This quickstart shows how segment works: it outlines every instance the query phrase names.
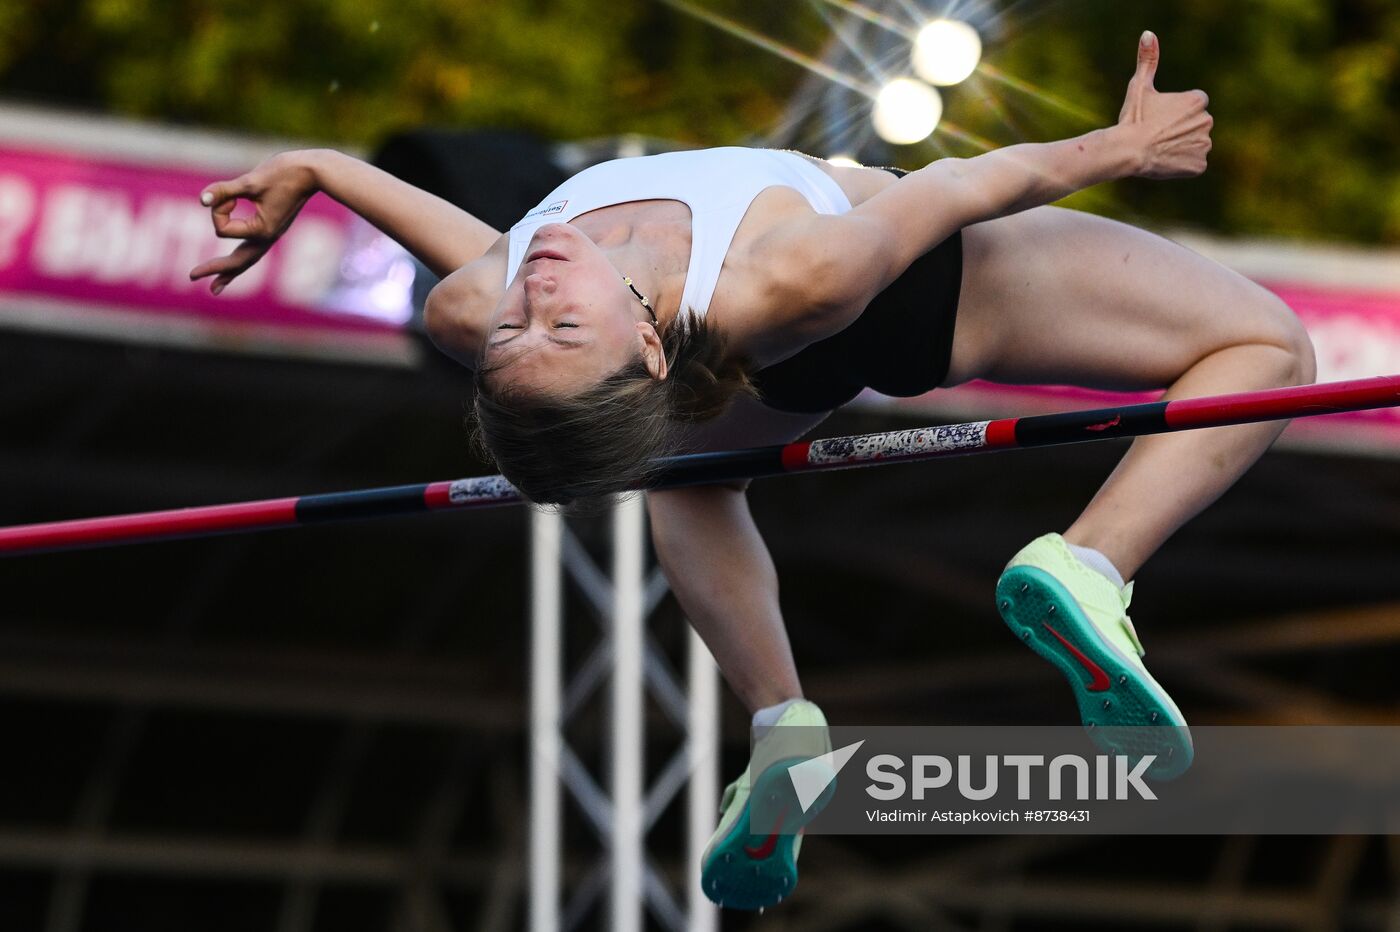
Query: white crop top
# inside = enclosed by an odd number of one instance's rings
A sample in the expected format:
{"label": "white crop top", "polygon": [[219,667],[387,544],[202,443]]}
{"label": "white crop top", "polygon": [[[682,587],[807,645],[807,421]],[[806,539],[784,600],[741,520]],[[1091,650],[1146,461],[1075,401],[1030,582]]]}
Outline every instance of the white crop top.
{"label": "white crop top", "polygon": [[790,187],[802,194],[817,213],[841,215],[852,208],[841,187],[824,170],[798,154],[780,150],[726,147],[612,160],[585,169],[560,185],[510,230],[506,286],[514,279],[535,229],[545,222],[566,222],[589,211],[626,202],[656,199],[676,200],[689,205],[692,219],[691,252],[680,306],[702,317],[708,310],[729,246],[745,213],[759,193],[770,186]]}

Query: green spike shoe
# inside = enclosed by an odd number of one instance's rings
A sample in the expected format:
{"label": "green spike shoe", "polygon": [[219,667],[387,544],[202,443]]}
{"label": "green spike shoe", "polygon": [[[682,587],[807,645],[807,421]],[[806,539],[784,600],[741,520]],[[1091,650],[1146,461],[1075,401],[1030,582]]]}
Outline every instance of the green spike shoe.
{"label": "green spike shoe", "polygon": [[1187,723],[1175,703],[1147,670],[1141,658],[1145,653],[1127,613],[1133,587],[1131,582],[1120,590],[1100,573],[1079,562],[1059,533],[1038,537],[1014,556],[997,584],[997,606],[1008,627],[1035,652],[1056,666],[1069,682],[1077,700],[1082,721],[1097,745],[1106,753],[1128,756],[1133,765],[1150,753],[1155,759],[1146,774],[1159,779],[1170,779],[1183,773],[1192,762],[1193,748]]}
{"label": "green spike shoe", "polygon": [[[711,900],[726,909],[757,910],[776,905],[792,893],[799,877],[796,864],[802,841],[802,829],[819,814],[835,791],[834,779],[818,799],[805,809],[799,803],[788,768],[831,751],[826,719],[817,705],[803,700],[788,706],[775,727],[757,739],[748,769],[723,792],[720,808],[720,822],[702,857],[702,889]],[[751,824],[751,818],[765,824],[761,830]]]}

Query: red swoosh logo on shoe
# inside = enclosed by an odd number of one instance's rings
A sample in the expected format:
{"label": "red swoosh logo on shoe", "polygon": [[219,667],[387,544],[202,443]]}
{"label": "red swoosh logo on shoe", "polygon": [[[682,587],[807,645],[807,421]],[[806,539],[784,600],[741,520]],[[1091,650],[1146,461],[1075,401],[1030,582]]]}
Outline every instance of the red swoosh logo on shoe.
{"label": "red swoosh logo on shoe", "polygon": [[1107,690],[1110,685],[1110,678],[1103,669],[1067,640],[1062,634],[1046,623],[1042,622],[1043,626],[1057,639],[1092,676],[1092,682],[1086,687],[1090,691],[1098,692]]}
{"label": "red swoosh logo on shoe", "polygon": [[766,858],[772,853],[776,846],[780,834],[775,832],[769,835],[765,840],[762,845],[756,847],[744,846],[743,850],[748,857],[754,860],[761,860]]}
{"label": "red swoosh logo on shoe", "polygon": [[[775,831],[768,835],[763,843],[757,847],[744,846],[743,850],[750,859],[759,860],[767,858],[774,850],[781,833]],[[781,826],[783,819],[786,814],[786,808],[780,813],[776,821],[777,826]]]}
{"label": "red swoosh logo on shoe", "polygon": [[1099,424],[1087,425],[1084,429],[1092,431],[1102,431],[1118,425],[1121,421],[1121,416],[1117,415],[1110,420]]}

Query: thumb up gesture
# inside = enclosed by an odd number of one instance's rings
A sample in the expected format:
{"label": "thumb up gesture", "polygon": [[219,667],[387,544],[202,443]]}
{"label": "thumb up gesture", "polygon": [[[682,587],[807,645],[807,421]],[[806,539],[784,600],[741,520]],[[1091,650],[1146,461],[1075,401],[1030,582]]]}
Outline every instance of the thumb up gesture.
{"label": "thumb up gesture", "polygon": [[1157,38],[1151,31],[1143,33],[1138,48],[1136,71],[1129,83],[1118,125],[1131,133],[1141,156],[1136,176],[1159,179],[1186,178],[1200,175],[1206,168],[1213,119],[1207,111],[1209,99],[1205,91],[1195,90],[1177,93],[1161,93],[1154,88],[1154,79],[1161,52]]}

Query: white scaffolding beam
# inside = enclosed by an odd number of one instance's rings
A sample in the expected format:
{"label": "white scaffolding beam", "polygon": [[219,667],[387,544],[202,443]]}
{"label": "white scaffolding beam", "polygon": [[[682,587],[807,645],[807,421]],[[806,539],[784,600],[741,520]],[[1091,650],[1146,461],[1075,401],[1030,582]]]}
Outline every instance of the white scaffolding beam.
{"label": "white scaffolding beam", "polygon": [[558,931],[561,852],[561,788],[558,780],[561,737],[560,729],[562,610],[562,570],[560,559],[562,520],[556,515],[536,510],[531,514],[531,543],[530,736],[529,908],[531,932],[554,932]]}
{"label": "white scaffolding beam", "polygon": [[645,763],[643,722],[644,578],[645,508],[641,496],[631,496],[618,503],[613,510],[613,581],[611,728],[609,736],[610,780],[612,796],[610,922],[612,932],[641,932],[644,915],[643,892],[643,846],[642,791]]}

